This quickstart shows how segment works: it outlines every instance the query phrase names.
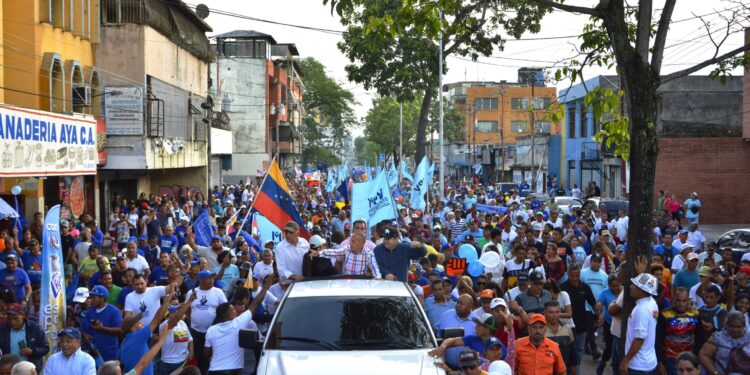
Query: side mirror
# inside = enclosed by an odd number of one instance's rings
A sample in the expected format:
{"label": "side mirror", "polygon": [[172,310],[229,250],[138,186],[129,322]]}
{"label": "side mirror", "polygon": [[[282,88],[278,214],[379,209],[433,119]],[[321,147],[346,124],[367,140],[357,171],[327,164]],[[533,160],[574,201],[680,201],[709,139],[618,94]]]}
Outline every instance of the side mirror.
{"label": "side mirror", "polygon": [[261,349],[263,345],[263,341],[259,339],[259,334],[257,330],[245,329],[241,329],[239,332],[239,346],[245,349]]}

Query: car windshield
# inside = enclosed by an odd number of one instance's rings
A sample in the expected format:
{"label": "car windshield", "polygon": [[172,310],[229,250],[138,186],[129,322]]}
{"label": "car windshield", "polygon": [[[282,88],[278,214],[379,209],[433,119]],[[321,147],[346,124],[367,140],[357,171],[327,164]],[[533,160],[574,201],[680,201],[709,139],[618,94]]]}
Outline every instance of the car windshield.
{"label": "car windshield", "polygon": [[318,351],[423,349],[435,347],[430,331],[413,299],[409,297],[365,297],[338,296],[332,297],[287,298],[279,311],[266,341],[266,349]]}
{"label": "car windshield", "polygon": [[572,199],[566,198],[556,198],[555,203],[560,206],[569,206],[573,203]]}

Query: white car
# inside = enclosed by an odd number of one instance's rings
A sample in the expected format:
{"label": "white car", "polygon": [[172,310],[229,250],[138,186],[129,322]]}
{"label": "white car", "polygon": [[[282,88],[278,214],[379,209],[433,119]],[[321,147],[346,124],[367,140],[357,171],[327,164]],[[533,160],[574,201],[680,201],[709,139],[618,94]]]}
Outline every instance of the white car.
{"label": "white car", "polygon": [[[438,360],[429,356],[428,352],[438,346],[438,342],[432,331],[427,317],[410,288],[402,282],[366,279],[331,279],[296,282],[289,287],[275,314],[262,347],[257,369],[257,375],[314,374],[444,374],[443,370],[435,365]],[[251,333],[248,339],[240,335],[240,346],[247,348],[257,348],[260,344],[255,333]]]}
{"label": "white car", "polygon": [[579,199],[574,197],[568,196],[555,196],[547,202],[547,205],[553,204],[564,214],[570,214],[572,210],[583,207],[583,202]]}

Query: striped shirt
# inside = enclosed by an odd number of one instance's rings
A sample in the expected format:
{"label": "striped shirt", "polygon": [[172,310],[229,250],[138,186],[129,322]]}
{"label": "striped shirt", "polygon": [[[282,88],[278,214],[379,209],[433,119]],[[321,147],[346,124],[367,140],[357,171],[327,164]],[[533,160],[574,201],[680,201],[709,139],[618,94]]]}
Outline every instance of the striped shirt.
{"label": "striped shirt", "polygon": [[448,225],[451,236],[451,242],[455,242],[467,228],[466,224],[466,220],[462,218],[463,219],[457,220],[453,223],[449,223]]}
{"label": "striped shirt", "polygon": [[375,278],[379,279],[382,277],[373,252],[371,250],[363,249],[359,253],[354,253],[349,246],[343,246],[337,249],[331,249],[323,250],[320,254],[329,257],[344,257],[344,261],[342,269],[342,274],[349,275],[364,275],[369,270]]}

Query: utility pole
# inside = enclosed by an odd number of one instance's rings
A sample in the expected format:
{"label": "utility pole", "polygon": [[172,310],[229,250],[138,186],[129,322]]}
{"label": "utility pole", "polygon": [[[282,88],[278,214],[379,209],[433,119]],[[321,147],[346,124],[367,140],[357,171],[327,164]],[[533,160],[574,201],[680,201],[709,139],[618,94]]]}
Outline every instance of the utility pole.
{"label": "utility pole", "polygon": [[534,174],[535,158],[535,136],[536,132],[534,120],[534,104],[535,86],[536,76],[532,74],[531,81],[531,94],[530,107],[531,105],[530,114],[530,122],[532,134],[531,141],[531,163],[530,172],[532,180],[531,188],[532,192],[536,192],[536,186],[537,180]]}
{"label": "utility pole", "polygon": [[[399,103],[400,107],[400,118],[399,139],[399,163],[403,163],[403,153],[402,155],[403,149],[403,106],[401,102]],[[400,183],[402,177],[401,174],[401,169],[396,166],[398,170],[399,177],[399,181]]]}
{"label": "utility pole", "polygon": [[501,113],[500,130],[501,155],[501,177],[500,182],[505,182],[504,174],[505,164],[504,140],[504,96],[505,92],[501,89],[499,92],[500,98]]}
{"label": "utility pole", "polygon": [[[444,161],[445,157],[444,142],[443,115],[443,97],[442,93],[443,81],[443,44],[442,27],[439,36],[439,70],[438,95],[439,105],[438,103],[439,111],[439,131],[440,153],[439,176],[439,190],[440,188],[439,196],[441,201],[445,201],[445,188],[444,184],[445,176],[445,170]],[[439,9],[439,20],[442,21],[442,9]]]}

